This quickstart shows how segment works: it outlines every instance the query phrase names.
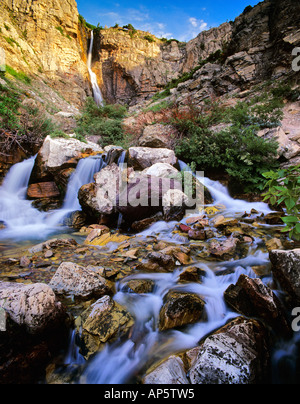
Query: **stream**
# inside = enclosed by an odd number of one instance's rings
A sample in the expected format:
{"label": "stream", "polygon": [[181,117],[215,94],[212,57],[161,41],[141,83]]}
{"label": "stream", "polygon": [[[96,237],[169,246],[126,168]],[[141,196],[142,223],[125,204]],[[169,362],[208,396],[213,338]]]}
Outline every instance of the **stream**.
{"label": "stream", "polygon": [[[194,264],[203,271],[202,282],[179,283],[179,277],[185,266],[178,265],[173,273],[135,273],[117,281],[114,300],[126,308],[135,319],[135,324],[129,338],[106,344],[103,350],[87,361],[82,357],[76,344],[75,331],[71,331],[69,348],[64,357],[64,365],[66,373],[69,368],[78,367],[81,371],[75,382],[85,384],[115,384],[136,383],[151,365],[172,354],[195,347],[201,339],[239,315],[230,310],[224,300],[223,294],[229,285],[236,282],[242,273],[252,278],[258,277],[251,267],[269,265],[268,252],[263,248],[261,239],[256,237],[245,258],[224,262],[200,259]],[[100,171],[106,164],[103,157],[91,157],[81,160],[70,179],[62,208],[49,212],[41,212],[33,207],[31,201],[26,199],[28,183],[35,161],[35,156],[13,166],[8,173],[0,189],[0,222],[4,222],[6,227],[0,230],[0,245],[9,248],[10,243],[18,243],[44,241],[56,235],[70,230],[64,224],[64,219],[80,208],[77,196],[79,188],[83,185],[92,182],[94,174]],[[205,308],[206,320],[182,328],[178,330],[159,331],[158,326],[159,313],[163,303],[163,298],[172,289],[196,294],[205,300]],[[300,337],[296,332],[291,341],[279,341],[272,357],[273,373],[273,383],[280,383],[286,380],[291,382],[295,376],[294,371]],[[204,183],[214,197],[214,204],[224,205],[223,216],[240,217],[242,213],[254,210],[265,214],[270,212],[268,205],[233,199],[229,194],[227,188],[218,182],[203,178]],[[172,231],[177,222],[166,222],[160,221],[135,236],[150,243],[155,239],[181,245],[187,241]],[[128,280],[147,279],[155,283],[152,293],[133,293],[126,285]],[[271,271],[260,276],[267,285],[273,285]],[[262,232],[270,232],[274,226],[262,225]],[[118,164],[123,164],[126,155],[122,154]],[[181,161],[181,170],[187,167]],[[181,221],[186,224],[187,216]],[[279,296],[281,291],[275,291]]]}

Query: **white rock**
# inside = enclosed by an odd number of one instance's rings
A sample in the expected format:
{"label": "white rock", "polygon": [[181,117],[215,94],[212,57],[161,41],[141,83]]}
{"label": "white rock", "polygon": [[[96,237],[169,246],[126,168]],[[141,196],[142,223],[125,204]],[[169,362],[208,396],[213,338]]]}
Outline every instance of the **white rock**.
{"label": "white rock", "polygon": [[142,175],[149,175],[158,177],[171,178],[175,178],[179,180],[180,180],[180,174],[178,170],[170,164],[166,163],[157,163],[142,171]]}
{"label": "white rock", "polygon": [[93,151],[97,151],[102,152],[102,148],[96,144],[89,142],[85,143],[80,141],[76,139],[54,138],[47,136],[39,153],[44,163],[46,168],[50,168],[59,167],[70,159],[75,157],[81,152],[88,149],[92,149]]}
{"label": "white rock", "polygon": [[27,285],[7,282],[0,282],[0,306],[9,314],[13,321],[20,325],[25,325],[28,331],[33,334],[42,331],[53,321],[63,314],[63,309],[61,303],[56,300],[55,294],[51,288],[48,285],[40,283]]}
{"label": "white rock", "polygon": [[171,356],[164,362],[147,375],[145,377],[143,383],[146,384],[190,384],[187,378],[184,370],[184,366],[182,361],[179,357]]}
{"label": "white rock", "polygon": [[164,148],[157,148],[137,147],[129,148],[129,160],[134,167],[142,170],[151,166],[157,163],[166,163],[171,165],[175,165],[177,163],[177,159],[173,150],[168,149]]}

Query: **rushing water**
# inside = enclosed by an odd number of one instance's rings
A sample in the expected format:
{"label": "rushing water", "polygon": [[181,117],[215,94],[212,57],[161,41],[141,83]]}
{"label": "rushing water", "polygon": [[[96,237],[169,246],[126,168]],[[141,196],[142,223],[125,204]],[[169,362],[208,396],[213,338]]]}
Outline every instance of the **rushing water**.
{"label": "rushing water", "polygon": [[[76,331],[71,332],[69,349],[66,355],[64,365],[83,366],[83,371],[78,383],[101,384],[119,384],[133,382],[152,364],[171,354],[196,346],[200,339],[238,315],[230,310],[225,303],[223,295],[229,284],[236,283],[241,273],[252,277],[256,276],[251,267],[269,264],[268,254],[263,252],[259,247],[260,239],[253,242],[247,257],[238,260],[225,262],[208,262],[200,261],[195,265],[205,272],[201,283],[178,283],[180,274],[184,268],[180,266],[172,273],[141,273],[132,275],[119,281],[116,286],[117,292],[114,297],[115,301],[126,307],[135,319],[135,324],[129,339],[116,341],[112,344],[106,344],[105,348],[87,363],[80,354],[76,341]],[[0,238],[27,239],[32,238],[37,239],[46,238],[51,232],[56,231],[70,213],[80,208],[77,196],[79,188],[84,184],[92,182],[94,174],[102,169],[106,164],[102,157],[92,157],[81,160],[70,179],[62,208],[51,212],[39,212],[26,198],[28,184],[35,161],[34,157],[12,167],[0,188],[0,220],[6,224],[6,228],[0,231]],[[159,331],[158,326],[159,313],[162,306],[164,297],[171,289],[198,294],[205,302],[205,320],[179,330]],[[266,213],[270,212],[268,205],[261,203],[252,203],[233,199],[226,188],[219,183],[204,178],[204,183],[211,193],[216,203],[220,203],[226,207],[222,214],[231,215],[255,209],[260,212]],[[294,356],[299,353],[300,337],[296,333],[291,342],[279,342],[278,348],[273,356],[274,381],[279,384],[286,374],[292,380],[295,368]],[[149,228],[138,235],[143,240],[149,240],[153,237],[179,244],[186,241],[175,237],[173,232],[176,222],[167,223],[162,221],[154,224]],[[128,289],[127,282],[133,279],[147,279],[155,283],[152,293],[136,294]],[[121,167],[124,163],[125,153],[121,153],[118,163]],[[268,283],[271,278],[265,277],[264,281]],[[186,169],[185,164],[181,163],[182,168]]]}
{"label": "rushing water", "polygon": [[87,64],[91,82],[92,87],[93,91],[94,100],[98,106],[103,105],[103,97],[100,89],[98,83],[96,74],[93,72],[91,67],[92,61],[92,54],[94,39],[94,34],[92,30],[91,32],[91,37],[89,50],[88,55]]}
{"label": "rushing water", "polygon": [[29,159],[15,165],[10,169],[0,189],[0,221],[4,222],[6,228],[0,231],[0,239],[13,239],[17,240],[24,239],[41,239],[45,238],[51,233],[59,231],[59,226],[62,226],[65,218],[73,212],[81,209],[78,199],[78,191],[82,185],[92,182],[94,174],[102,169],[106,164],[101,156],[99,157],[90,157],[80,160],[75,171],[72,175],[68,185],[64,202],[62,208],[49,212],[42,212],[32,206],[32,202],[26,199],[28,185],[33,167],[35,163],[35,156]]}

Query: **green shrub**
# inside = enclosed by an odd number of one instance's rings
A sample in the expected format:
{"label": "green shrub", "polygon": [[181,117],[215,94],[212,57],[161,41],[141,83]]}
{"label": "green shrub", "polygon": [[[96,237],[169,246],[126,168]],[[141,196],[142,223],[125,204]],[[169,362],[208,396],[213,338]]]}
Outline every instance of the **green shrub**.
{"label": "green shrub", "polygon": [[265,184],[267,191],[263,194],[265,201],[269,201],[272,206],[281,206],[283,203],[287,216],[281,218],[286,227],[281,232],[289,233],[289,237],[300,241],[300,165],[297,166],[293,166],[289,168],[276,171],[270,171],[263,174],[267,181]]}
{"label": "green shrub", "polygon": [[101,145],[105,146],[110,144],[121,145],[124,139],[124,133],[122,125],[122,119],[126,116],[127,110],[125,106],[108,104],[98,107],[92,98],[88,98],[82,111],[82,115],[77,120],[77,127],[75,133],[83,137],[94,135],[101,136]]}

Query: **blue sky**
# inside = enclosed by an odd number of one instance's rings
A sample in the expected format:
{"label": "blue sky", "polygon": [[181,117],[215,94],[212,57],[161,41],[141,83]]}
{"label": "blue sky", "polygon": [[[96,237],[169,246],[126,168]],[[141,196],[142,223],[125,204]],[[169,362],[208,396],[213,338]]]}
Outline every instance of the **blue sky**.
{"label": "blue sky", "polygon": [[234,20],[249,5],[255,6],[260,1],[242,0],[230,0],[226,1],[222,0],[190,0],[186,1],[180,0],[141,0],[136,2],[125,0],[117,0],[113,1],[103,0],[77,0],[79,12],[88,22],[94,25],[98,24],[109,27],[113,26],[117,23],[121,26],[131,23],[136,28],[141,30],[148,31],[158,37],[174,38],[183,41],[187,41],[195,37],[202,31],[217,26],[226,21]]}

